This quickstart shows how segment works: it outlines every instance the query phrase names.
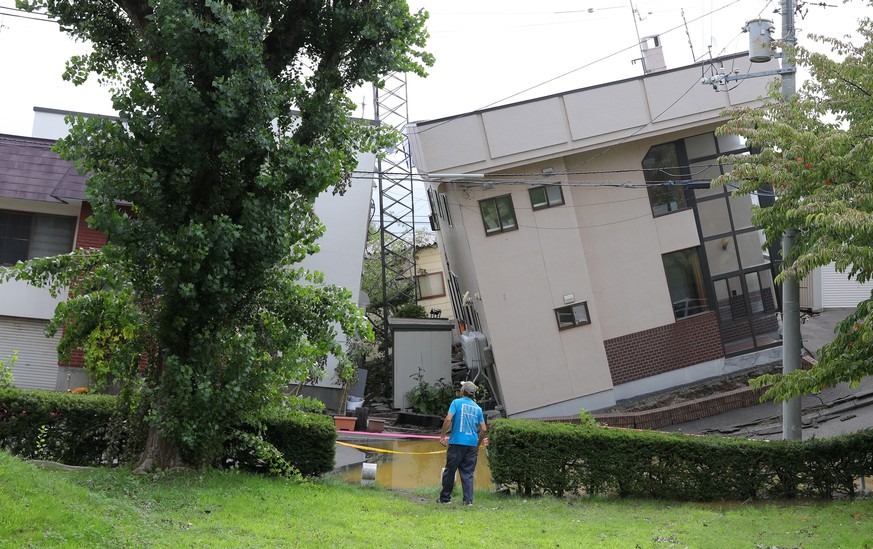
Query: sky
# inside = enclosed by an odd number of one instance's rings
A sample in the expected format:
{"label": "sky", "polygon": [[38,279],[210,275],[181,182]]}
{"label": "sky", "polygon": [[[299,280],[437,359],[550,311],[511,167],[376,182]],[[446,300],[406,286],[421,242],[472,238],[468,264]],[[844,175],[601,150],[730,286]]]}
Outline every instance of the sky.
{"label": "sky", "polygon": [[[429,50],[437,59],[426,80],[410,74],[407,84],[409,121],[434,119],[640,75],[638,36],[660,35],[668,69],[691,64],[698,60],[748,49],[748,34],[741,32],[747,20],[760,18],[773,19],[780,37],[781,17],[775,12],[779,1],[754,0],[537,0],[409,0],[411,10],[424,9],[429,12]],[[11,10],[15,0],[0,0],[0,133],[30,136],[34,106],[112,115],[108,93],[93,82],[77,87],[60,80],[66,58],[87,51],[87,45],[69,40],[54,23],[23,18],[35,16]],[[852,0],[845,6],[841,0],[827,0],[827,6],[809,5],[805,17],[797,17],[798,37],[805,45],[807,32],[840,36],[855,29],[857,19],[870,11],[863,0]],[[359,106],[357,116],[373,117],[372,90],[366,87],[351,94]]]}

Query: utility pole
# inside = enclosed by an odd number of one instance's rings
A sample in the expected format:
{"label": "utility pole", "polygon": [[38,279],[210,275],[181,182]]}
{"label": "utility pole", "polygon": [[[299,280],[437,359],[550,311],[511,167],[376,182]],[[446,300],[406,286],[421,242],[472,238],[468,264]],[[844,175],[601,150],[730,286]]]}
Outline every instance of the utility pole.
{"label": "utility pole", "polygon": [[[799,284],[795,277],[785,277],[782,283],[782,326],[783,334],[782,357],[782,374],[788,374],[800,368],[802,343],[800,331]],[[796,86],[795,80],[796,70],[793,62],[783,47],[781,69],[747,74],[725,74],[723,69],[715,76],[701,79],[701,84],[710,85],[717,90],[728,82],[757,77],[777,75],[781,76],[783,99],[788,102],[794,94]],[[772,59],[773,55],[770,36],[772,21],[759,19],[747,22],[747,29],[750,33],[750,62],[766,62]],[[801,397],[793,397],[783,403],[783,440],[802,440]],[[796,44],[794,16],[795,8],[795,0],[781,0],[782,30],[782,42],[789,47]],[[782,251],[783,265],[793,246],[797,229],[788,229],[782,237]]]}
{"label": "utility pole", "polygon": [[[793,276],[784,278],[782,285],[783,357],[782,374],[786,375],[800,368],[802,343],[800,329],[799,294],[799,281]],[[783,403],[783,440],[793,440],[798,441],[802,439],[802,418],[801,397],[795,396]],[[786,45],[793,46],[796,42],[794,18],[794,0],[782,0],[781,10],[782,20],[782,40]],[[782,61],[782,69],[792,69],[781,74],[783,99],[787,101],[794,95],[796,87],[794,61],[783,50]],[[782,238],[782,257],[784,262],[790,253],[793,246],[796,230],[792,228],[787,230]]]}

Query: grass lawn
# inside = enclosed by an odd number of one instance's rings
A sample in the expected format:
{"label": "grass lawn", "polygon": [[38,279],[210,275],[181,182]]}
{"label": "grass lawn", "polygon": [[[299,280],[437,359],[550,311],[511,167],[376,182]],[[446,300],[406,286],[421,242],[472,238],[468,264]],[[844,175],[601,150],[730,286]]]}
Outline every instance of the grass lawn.
{"label": "grass lawn", "polygon": [[318,547],[404,548],[411,547],[504,547],[736,548],[873,548],[873,499],[828,502],[688,503],[635,500],[571,498],[566,499],[509,497],[485,492],[476,493],[476,506],[436,505],[437,487],[402,493],[348,485],[333,479],[299,483],[224,471],[176,471],[136,477],[126,470],[62,471],[42,468],[0,452],[0,547]]}

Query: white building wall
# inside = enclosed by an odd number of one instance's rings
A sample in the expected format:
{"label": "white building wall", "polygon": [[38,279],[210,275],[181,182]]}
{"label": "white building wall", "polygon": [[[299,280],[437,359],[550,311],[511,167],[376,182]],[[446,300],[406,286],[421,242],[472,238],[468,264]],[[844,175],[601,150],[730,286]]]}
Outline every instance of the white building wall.
{"label": "white building wall", "polygon": [[[314,208],[317,216],[326,229],[324,234],[317,242],[320,248],[317,253],[305,258],[299,265],[309,270],[323,272],[325,284],[341,286],[351,292],[353,302],[359,303],[363,265],[373,184],[372,174],[375,166],[375,156],[371,154],[360,154],[356,173],[362,173],[367,175],[353,177],[350,185],[344,195],[334,195],[331,188],[317,197]],[[326,376],[319,385],[336,386],[337,382],[333,374],[338,361],[332,356],[328,358]],[[346,344],[346,335],[340,332],[341,343]]]}
{"label": "white building wall", "polygon": [[850,279],[846,273],[837,272],[834,263],[820,267],[821,303],[824,308],[845,308],[856,307],[860,302],[871,298],[871,291],[873,291],[873,282],[860,283],[854,279]]}

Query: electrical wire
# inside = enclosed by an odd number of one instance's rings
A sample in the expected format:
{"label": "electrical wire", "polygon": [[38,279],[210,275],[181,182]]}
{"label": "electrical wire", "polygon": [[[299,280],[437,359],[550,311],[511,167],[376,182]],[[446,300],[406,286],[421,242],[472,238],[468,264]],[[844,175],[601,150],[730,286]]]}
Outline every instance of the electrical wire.
{"label": "electrical wire", "polygon": [[10,13],[0,12],[0,16],[5,16],[17,18],[26,19],[43,22],[47,22],[51,23],[58,24],[58,21],[51,19],[46,16],[45,18],[41,17],[36,17],[29,15],[21,15],[24,14],[29,14],[33,13],[28,11],[10,7],[0,6],[0,10],[4,10],[13,11],[19,13]]}

